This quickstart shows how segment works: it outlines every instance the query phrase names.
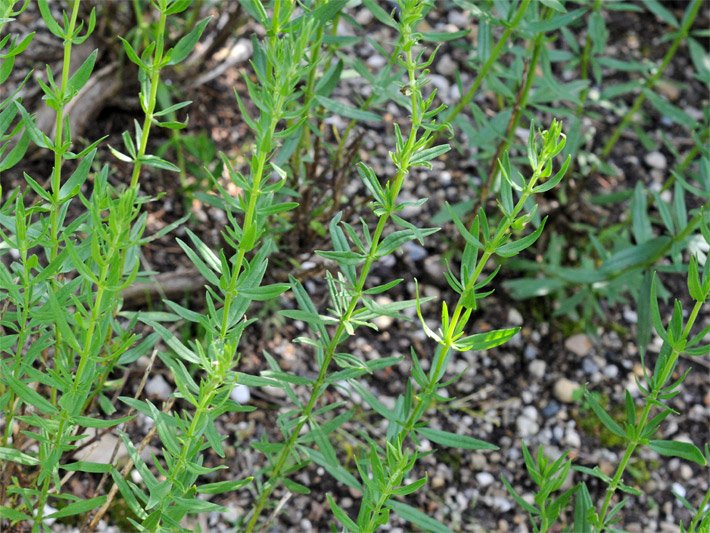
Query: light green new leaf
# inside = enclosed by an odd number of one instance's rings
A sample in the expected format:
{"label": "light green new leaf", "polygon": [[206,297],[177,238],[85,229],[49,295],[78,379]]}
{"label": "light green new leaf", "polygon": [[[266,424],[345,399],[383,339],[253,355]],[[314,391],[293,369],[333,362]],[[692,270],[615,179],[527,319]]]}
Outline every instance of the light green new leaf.
{"label": "light green new leaf", "polygon": [[481,351],[487,350],[501,345],[505,343],[520,331],[520,327],[502,329],[471,335],[456,341],[457,350],[462,351],[470,350]]}

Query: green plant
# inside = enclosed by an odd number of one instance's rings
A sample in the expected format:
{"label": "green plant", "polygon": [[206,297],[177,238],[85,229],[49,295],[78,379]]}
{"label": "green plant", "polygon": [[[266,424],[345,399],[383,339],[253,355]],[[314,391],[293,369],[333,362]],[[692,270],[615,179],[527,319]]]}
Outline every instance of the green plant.
{"label": "green plant", "polygon": [[[104,161],[105,137],[85,142],[71,131],[69,116],[103,56],[94,50],[76,69],[71,58],[102,27],[94,10],[82,21],[79,0],[69,0],[66,13],[55,3],[36,0],[37,12],[63,49],[59,72],[49,66],[37,83],[55,118],[51,133],[41,131],[21,90],[29,77],[8,91],[0,105],[0,173],[21,165],[31,142],[52,157],[50,168],[23,166],[25,186],[8,191],[0,207],[0,405],[3,415],[0,442],[0,526],[48,531],[54,519],[92,529],[102,517],[140,531],[198,530],[198,515],[224,512],[229,495],[241,490],[252,506],[229,520],[240,530],[266,529],[282,507],[275,498],[316,491],[303,483],[304,471],[320,466],[338,487],[325,493],[333,529],[372,532],[401,520],[421,530],[448,531],[448,527],[413,502],[428,496],[426,463],[431,447],[491,451],[503,446],[451,428],[446,413],[462,403],[451,398],[465,352],[488,352],[511,340],[522,328],[476,322],[500,285],[519,298],[548,295],[571,331],[608,319],[607,308],[634,299],[638,313],[636,338],[645,370],[653,327],[664,345],[639,384],[641,403],[627,391],[621,410],[604,390],[586,392],[582,409],[597,414],[601,445],[624,450],[611,476],[594,467],[575,466],[571,455],[521,446],[524,464],[535,487],[532,501],[520,495],[511,479],[501,476],[504,486],[529,517],[534,530],[612,531],[621,521],[626,500],[617,502],[619,492],[635,494],[656,459],[639,458],[640,447],[707,466],[710,451],[685,442],[655,438],[683,384],[679,357],[707,355],[709,326],[699,324],[710,290],[710,269],[702,247],[710,241],[707,112],[698,120],[656,92],[675,59],[687,49],[698,82],[708,82],[708,71],[697,23],[700,1],[690,2],[681,21],[660,3],[649,0],[647,10],[673,30],[660,64],[607,57],[609,12],[641,10],[627,1],[454,2],[476,18],[477,39],[469,43],[471,26],[452,33],[425,26],[436,4],[422,0],[401,0],[391,8],[371,0],[242,1],[256,32],[235,107],[250,132],[241,146],[219,155],[214,140],[188,127],[183,87],[165,79],[189,56],[209,24],[210,2],[183,0],[133,0],[136,27],[117,37],[140,86],[138,120],[107,149],[117,161]],[[616,142],[633,133],[646,152],[657,142],[642,127],[660,113],[689,137],[686,153],[662,135],[663,149],[676,160],[656,191],[638,180],[631,189],[592,198],[597,205],[629,201],[628,209],[599,226],[577,222],[564,227],[565,214],[588,200],[577,192],[598,172],[612,174]],[[141,263],[149,243],[177,229],[179,248],[204,280],[204,307],[188,297],[133,311],[123,309],[122,291],[139,280],[154,279]],[[149,237],[148,171],[173,173],[181,187],[159,193],[223,210],[226,222],[217,245],[205,238],[205,228],[182,217]],[[435,326],[430,317],[415,276],[383,276],[381,267],[407,245],[433,246],[454,227]],[[432,193],[443,161],[453,166],[470,158],[475,190],[464,189],[460,203],[445,204],[431,228],[419,221],[426,199],[412,199],[409,188],[419,177]],[[284,405],[251,443],[243,442],[244,431],[225,433],[223,420],[245,420],[257,407],[235,401],[243,387],[278,389]],[[377,334],[382,317],[413,321],[422,339],[407,338],[407,356],[383,352],[377,357],[361,357],[355,342]],[[447,109],[450,96],[430,88],[440,49],[466,53],[473,75],[466,86],[457,72],[459,98]],[[255,345],[269,346],[270,330],[252,324],[277,320],[287,333],[300,329],[297,356],[307,362],[295,369]],[[113,431],[127,454],[125,466],[80,458],[85,446]],[[391,148],[388,161],[359,161],[363,126],[380,128]],[[685,275],[692,307],[686,317],[677,301],[665,326],[659,301],[673,294],[666,275]],[[0,83],[7,81],[32,35],[0,39]],[[284,271],[285,257],[307,247],[324,263],[314,276]],[[631,113],[614,127],[602,147],[595,147],[585,125],[602,123],[604,109]],[[154,363],[177,389],[162,406],[144,396],[144,384],[155,375]],[[689,513],[683,531],[707,530],[709,491],[697,506],[677,495]],[[403,381],[391,405],[371,390],[383,375]],[[250,446],[262,457],[252,472],[236,471],[232,457]],[[0,27],[4,29],[26,6],[0,0]],[[343,101],[353,79],[367,85],[368,95]],[[347,31],[369,32],[369,23],[387,28],[388,41]],[[362,44],[381,56],[370,63],[352,53]],[[67,481],[79,476],[94,492],[78,495]],[[499,270],[525,272],[525,277],[497,283]],[[136,388],[130,380],[139,360],[149,361]],[[359,500],[349,509],[337,494],[345,487]],[[586,476],[600,479],[604,491],[596,499]],[[463,455],[435,454],[464,468]],[[333,114],[347,120],[341,127],[326,127]],[[574,473],[585,477],[568,489],[565,484]],[[528,317],[550,318],[538,307]],[[133,421],[146,421],[142,438]],[[616,84],[621,72],[633,78]]]}

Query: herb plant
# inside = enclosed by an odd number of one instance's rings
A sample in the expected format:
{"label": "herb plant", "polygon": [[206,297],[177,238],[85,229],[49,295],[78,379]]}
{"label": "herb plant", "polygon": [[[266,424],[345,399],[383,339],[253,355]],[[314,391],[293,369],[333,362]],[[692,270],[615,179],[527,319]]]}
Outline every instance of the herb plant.
{"label": "herb plant", "polygon": [[[49,532],[56,521],[79,523],[89,531],[122,507],[124,526],[139,531],[192,531],[219,514],[236,495],[250,504],[230,520],[238,531],[268,530],[292,494],[328,501],[326,522],[335,530],[372,532],[403,522],[421,531],[451,531],[461,524],[437,521],[420,503],[428,494],[427,458],[432,448],[489,453],[505,445],[470,431],[451,431],[439,413],[451,407],[461,361],[467,353],[490,354],[521,333],[520,325],[479,321],[500,287],[518,299],[550,297],[553,324],[580,329],[608,321],[607,311],[616,304],[634,305],[638,315],[635,338],[643,374],[636,381],[637,394],[624,390],[625,421],[620,422],[601,404],[593,386],[583,387],[584,402],[624,447],[610,474],[570,452],[554,453],[521,441],[521,457],[534,489],[526,496],[505,473],[499,479],[536,531],[614,531],[623,526],[626,495],[643,496],[628,474],[641,449],[708,467],[709,445],[659,437],[688,376],[683,360],[708,355],[706,307],[710,292],[708,112],[692,116],[660,91],[680,53],[687,56],[697,83],[709,82],[700,0],[688,1],[680,18],[659,2],[531,0],[452,3],[471,17],[471,28],[432,30],[428,18],[441,7],[430,1],[244,0],[223,29],[252,32],[250,60],[234,87],[234,112],[245,126],[242,145],[217,154],[216,142],[187,123],[189,105],[172,79],[183,62],[189,72],[225,34],[197,46],[222,5],[203,0],[133,0],[129,7],[136,26],[118,36],[95,35],[111,27],[107,9],[87,9],[80,1],[0,0],[0,174],[21,186],[3,190],[0,227],[0,527]],[[72,131],[71,118],[102,61],[119,54],[126,78],[135,77],[135,111],[130,130],[89,141]],[[621,193],[585,195],[596,175],[616,176],[616,148],[632,137],[647,151],[658,147],[643,128],[659,115],[689,137],[685,153],[666,137],[662,148],[675,159],[655,189],[639,179]],[[149,308],[126,309],[123,291],[153,278],[146,254],[154,242],[171,234],[200,283],[186,299],[153,301]],[[645,10],[670,29],[659,64],[607,56],[609,13]],[[165,174],[177,185],[186,208],[197,204],[221,213],[218,242],[187,215],[150,234],[151,206],[165,193],[151,181]],[[409,248],[439,245],[450,241],[439,297],[422,296],[416,274],[380,275]],[[8,32],[20,16],[37,16],[61,51],[61,61],[32,74],[17,68],[36,36]],[[413,198],[411,184],[424,180],[426,194],[434,196],[443,164],[472,168],[458,202],[443,203],[430,228],[419,219],[429,198]],[[381,335],[383,317],[413,322],[423,336],[404,339],[405,352],[364,357],[355,348],[358,340]],[[303,333],[286,341],[305,364],[295,369],[255,344],[261,316]],[[628,201],[615,220],[565,227],[566,211]],[[434,87],[442,54],[466,55],[471,74],[455,71],[456,98]],[[698,501],[674,494],[690,518],[679,523],[682,532],[708,530],[710,489]],[[223,423],[258,415],[275,423],[246,443]],[[274,415],[240,393],[246,390],[278,391],[284,406]],[[162,404],[147,396],[144,385],[161,371],[175,387]],[[49,131],[43,131],[26,88],[35,85],[54,117]],[[372,391],[380,376],[398,376],[402,391],[391,404]],[[84,459],[86,447],[117,434],[109,460]],[[590,125],[600,124],[604,109],[619,115],[608,137],[596,142]],[[364,150],[368,130],[386,146],[384,163]],[[333,480],[326,494],[303,481],[317,468]],[[312,276],[287,268],[303,266],[304,246],[316,265]],[[248,471],[234,468],[233,454],[259,458]],[[352,51],[366,44],[379,61],[365,62]],[[677,275],[683,277],[688,295],[671,293]],[[364,35],[374,26],[385,28],[391,40]],[[86,481],[86,493],[78,494],[71,478]],[[346,506],[341,491],[346,489],[356,501]],[[80,47],[101,46],[82,57]],[[659,351],[649,350],[655,331]]]}

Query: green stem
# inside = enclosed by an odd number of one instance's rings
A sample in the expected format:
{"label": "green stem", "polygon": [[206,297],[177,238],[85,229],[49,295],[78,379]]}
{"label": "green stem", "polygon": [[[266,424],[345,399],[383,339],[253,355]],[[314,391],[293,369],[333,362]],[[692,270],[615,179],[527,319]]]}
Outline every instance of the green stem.
{"label": "green stem", "polygon": [[[17,379],[19,378],[23,359],[23,350],[29,336],[30,330],[28,322],[33,291],[33,277],[32,272],[27,262],[27,255],[28,251],[26,242],[19,242],[20,248],[20,257],[23,267],[23,274],[22,285],[24,288],[22,308],[18,325],[18,334],[17,345],[14,357],[13,376]],[[8,390],[9,395],[5,409],[5,430],[2,437],[2,446],[6,447],[12,433],[13,421],[15,410],[19,405],[17,398],[13,390]]]}
{"label": "green stem", "polygon": [[160,80],[161,64],[163,60],[165,33],[167,17],[165,12],[161,10],[158,24],[155,42],[156,46],[150,74],[150,90],[149,97],[147,102],[148,108],[145,112],[140,142],[132,173],[130,184],[130,188],[135,190],[137,188],[142,166],[142,159],[146,154],[151,126],[153,122],[155,109],[157,101],[157,94]]}
{"label": "green stem", "polygon": [[491,53],[489,57],[478,73],[476,78],[471,86],[461,99],[445,117],[445,122],[451,123],[471,101],[490,70],[496,64],[498,57],[506,45],[508,40],[517,28],[529,6],[531,0],[522,0],[512,20],[503,33]]}
{"label": "green stem", "polygon": [[72,48],[80,1],[74,0],[71,13],[66,31],[66,37],[64,43],[63,64],[61,78],[61,84],[59,88],[60,96],[60,102],[59,109],[56,113],[54,143],[54,165],[51,177],[52,207],[50,218],[52,245],[50,249],[49,261],[53,260],[58,254],[60,234],[59,221],[61,178],[62,173],[63,157],[66,150],[64,146],[64,132],[65,108],[68,101],[65,92],[67,88],[70,73]]}
{"label": "green stem", "polygon": [[[622,477],[635,450],[646,439],[643,435],[652,407],[658,404],[658,397],[669,377],[681,353],[678,349],[673,348],[667,362],[662,370],[658,379],[654,379],[654,387],[646,398],[645,404],[623,456],[607,489],[604,501],[597,519],[597,527],[601,532],[604,528],[607,514],[614,495],[622,481]],[[687,339],[693,326],[704,303],[703,301],[697,301],[692,310],[682,334],[682,339]]]}
{"label": "green stem", "polygon": [[[308,113],[315,97],[315,81],[321,47],[324,31],[324,25],[320,24],[317,30],[316,37],[310,44],[311,48],[311,55],[308,64],[310,67],[310,71],[304,91],[303,108],[305,113]],[[295,175],[297,182],[300,175],[301,157],[302,152],[307,152],[307,147],[310,143],[310,130],[307,125],[303,125],[298,144],[293,156],[293,160],[292,169]],[[312,9],[317,9],[321,3],[317,1]],[[314,153],[312,158],[316,159],[318,155]]]}
{"label": "green stem", "polygon": [[[693,0],[687,11],[680,29],[676,34],[672,44],[666,53],[659,67],[644,85],[644,89],[651,89],[661,77],[665,70],[672,60],[679,46],[687,37],[691,27],[703,2],[702,0]],[[601,152],[601,160],[606,159],[629,123],[639,111],[646,98],[645,94],[642,90],[635,99],[630,109],[608,139]]]}
{"label": "green stem", "polygon": [[[517,128],[523,111],[526,107],[530,91],[535,77],[535,73],[546,34],[542,32],[537,34],[532,42],[532,53],[527,66],[527,70],[524,83],[521,85],[516,98],[514,109],[506,129],[505,138],[501,140],[491,161],[488,177],[479,194],[474,209],[470,212],[474,218],[479,209],[487,202],[489,193],[494,183],[495,178],[498,173],[498,160],[501,155],[509,146]],[[548,16],[551,11],[547,10]],[[547,17],[543,15],[543,20]]]}
{"label": "green stem", "polygon": [[[589,78],[589,63],[591,59],[591,54],[592,40],[591,33],[588,29],[580,61],[580,79],[586,82]],[[589,91],[589,85],[582,90],[580,94],[580,101],[576,109],[575,116],[580,117],[583,111]],[[594,0],[593,11],[595,13],[600,11],[602,2],[601,0]]]}
{"label": "green stem", "polygon": [[[543,167],[541,163],[533,173],[528,185],[523,191],[511,214],[504,218],[490,244],[485,246],[483,253],[474,271],[468,279],[455,307],[449,330],[450,333],[457,329],[460,318],[465,312],[463,294],[465,294],[475,286],[489,260],[492,256],[502,240],[510,230],[513,222],[524,207],[524,205],[540,177]],[[403,443],[411,433],[417,423],[429,408],[435,396],[438,384],[444,370],[443,366],[448,359],[449,352],[452,348],[448,341],[446,345],[440,345],[438,349],[444,351],[436,357],[436,366],[430,374],[429,382],[420,395],[418,403],[406,420],[399,434],[400,439]]]}
{"label": "green stem", "polygon": [[687,531],[690,533],[695,533],[697,530],[699,524],[703,518],[704,515],[706,515],[708,507],[710,504],[710,488],[705,493],[704,497],[701,503],[698,508],[698,510],[691,521],[690,525]]}
{"label": "green stem", "polygon": [[[385,212],[379,218],[366,259],[345,312],[340,317],[335,332],[325,350],[323,361],[306,406],[303,410],[299,421],[295,426],[276,459],[268,480],[263,487],[246,528],[247,533],[253,531],[264,508],[282,475],[287,462],[292,453],[302,429],[311,418],[317,402],[326,386],[325,382],[331,362],[339,345],[345,337],[346,325],[350,322],[362,295],[369,272],[377,256],[377,252],[383,232],[391,216],[392,212]],[[391,198],[397,198],[408,173],[408,162],[412,157],[421,120],[416,85],[416,65],[411,49],[406,50],[412,113],[412,129],[402,153],[402,163],[392,182]]]}

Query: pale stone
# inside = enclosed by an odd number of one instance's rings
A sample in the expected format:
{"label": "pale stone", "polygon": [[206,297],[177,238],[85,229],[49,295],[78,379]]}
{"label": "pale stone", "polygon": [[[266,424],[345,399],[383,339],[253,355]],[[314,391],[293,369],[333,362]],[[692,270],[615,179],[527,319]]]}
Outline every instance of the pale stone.
{"label": "pale stone", "polygon": [[160,373],[149,380],[145,387],[145,391],[147,395],[163,400],[168,400],[172,392],[172,388]]}
{"label": "pale stone", "polygon": [[230,398],[234,401],[240,404],[246,404],[250,399],[250,391],[248,387],[242,384],[235,385],[230,394]]}
{"label": "pale stone", "polygon": [[644,160],[648,166],[661,170],[667,169],[667,161],[665,156],[661,152],[657,151],[654,151],[647,154],[644,158]]}
{"label": "pale stone", "polygon": [[573,394],[580,388],[579,384],[566,378],[559,378],[553,386],[553,394],[558,400],[564,403],[573,403]]}
{"label": "pale stone", "polygon": [[583,334],[575,334],[565,340],[565,348],[573,353],[578,356],[583,357],[587,355],[591,350],[593,346],[591,341],[587,335]]}

